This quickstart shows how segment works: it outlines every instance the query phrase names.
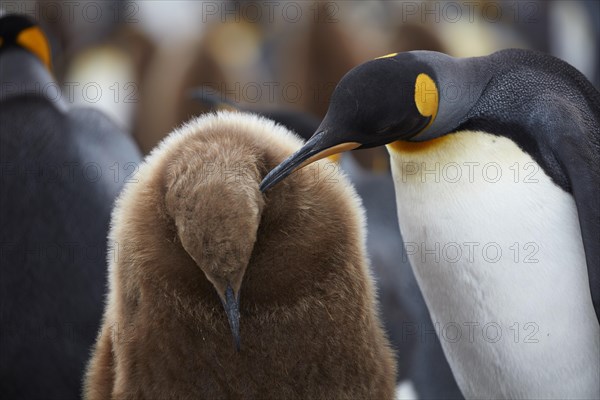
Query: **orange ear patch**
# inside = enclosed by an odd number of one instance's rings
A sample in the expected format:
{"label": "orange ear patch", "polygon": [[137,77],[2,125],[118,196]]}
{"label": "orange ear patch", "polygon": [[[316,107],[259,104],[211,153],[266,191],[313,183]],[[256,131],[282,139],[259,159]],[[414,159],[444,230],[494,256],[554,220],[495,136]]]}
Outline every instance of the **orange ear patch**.
{"label": "orange ear patch", "polygon": [[20,32],[17,38],[17,44],[28,50],[34,54],[45,64],[48,69],[51,69],[51,55],[49,43],[46,37],[40,28],[36,26],[32,26]]}
{"label": "orange ear patch", "polygon": [[428,126],[432,123],[437,114],[439,103],[439,94],[435,83],[431,77],[424,73],[422,73],[417,76],[415,83],[414,99],[416,107],[421,115],[425,117],[431,117],[431,120]]}
{"label": "orange ear patch", "polygon": [[[420,73],[417,77],[415,81],[414,101],[418,112],[424,117],[429,117],[430,119],[428,123],[419,133],[424,131],[431,126],[437,115],[439,104],[439,93],[436,84],[430,76],[424,73]],[[436,139],[420,142],[396,141],[387,145],[389,149],[399,152],[410,152],[425,151],[444,142],[444,136]]]}

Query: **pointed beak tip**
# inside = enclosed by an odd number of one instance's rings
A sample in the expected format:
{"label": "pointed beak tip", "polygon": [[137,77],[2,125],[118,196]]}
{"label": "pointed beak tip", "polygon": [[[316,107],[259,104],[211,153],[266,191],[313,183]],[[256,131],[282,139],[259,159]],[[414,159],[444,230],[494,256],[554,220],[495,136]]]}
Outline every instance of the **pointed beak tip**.
{"label": "pointed beak tip", "polygon": [[230,328],[233,338],[236,352],[240,352],[240,329],[239,322],[240,318],[239,307],[239,296],[236,297],[234,292],[230,285],[227,285],[225,295],[225,299],[224,306],[229,324]]}
{"label": "pointed beak tip", "polygon": [[303,167],[303,163],[316,154],[326,149],[319,147],[319,142],[325,133],[324,131],[317,131],[300,149],[283,161],[269,172],[262,181],[259,188],[261,192],[264,192],[286,178],[298,169]]}
{"label": "pointed beak tip", "polygon": [[272,186],[271,185],[269,178],[268,180],[269,176],[268,174],[262,181],[259,186],[259,189],[261,193],[263,193]]}
{"label": "pointed beak tip", "polygon": [[272,172],[274,171],[272,171],[268,174],[267,174],[260,184],[259,189],[259,190],[263,193],[269,189],[277,184],[281,179],[277,179],[277,178]]}

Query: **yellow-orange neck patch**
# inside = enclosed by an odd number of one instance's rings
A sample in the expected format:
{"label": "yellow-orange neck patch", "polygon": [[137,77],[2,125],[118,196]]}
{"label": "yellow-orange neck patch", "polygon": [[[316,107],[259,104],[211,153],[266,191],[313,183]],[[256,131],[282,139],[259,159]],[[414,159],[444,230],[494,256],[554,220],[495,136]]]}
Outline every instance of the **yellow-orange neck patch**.
{"label": "yellow-orange neck patch", "polygon": [[444,145],[447,141],[451,139],[448,134],[437,138],[419,142],[404,141],[398,140],[386,145],[387,148],[395,152],[402,153],[410,153],[425,152]]}
{"label": "yellow-orange neck patch", "polygon": [[38,26],[34,26],[27,28],[20,32],[17,37],[17,44],[30,51],[38,57],[46,66],[50,71],[51,67],[51,56],[50,47],[47,38]]}
{"label": "yellow-orange neck patch", "polygon": [[339,163],[339,162],[341,159],[341,153],[336,153],[338,154],[333,154],[329,156],[328,155],[328,159],[332,161],[332,162]]}

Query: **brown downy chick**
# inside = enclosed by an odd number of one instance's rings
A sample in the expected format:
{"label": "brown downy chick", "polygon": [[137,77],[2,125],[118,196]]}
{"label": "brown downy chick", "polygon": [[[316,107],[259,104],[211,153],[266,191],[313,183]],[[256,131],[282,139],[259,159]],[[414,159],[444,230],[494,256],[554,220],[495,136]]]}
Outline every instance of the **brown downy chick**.
{"label": "brown downy chick", "polygon": [[170,135],[152,152],[122,195],[114,211],[111,230],[110,289],[103,324],[87,373],[85,392],[86,399],[131,398],[234,399],[393,399],[395,380],[395,364],[377,314],[375,296],[365,254],[362,210],[357,196],[348,181],[323,160],[313,170],[295,174],[266,194],[260,194],[259,183],[268,171],[300,147],[302,142],[285,128],[250,114],[221,113],[197,118]]}

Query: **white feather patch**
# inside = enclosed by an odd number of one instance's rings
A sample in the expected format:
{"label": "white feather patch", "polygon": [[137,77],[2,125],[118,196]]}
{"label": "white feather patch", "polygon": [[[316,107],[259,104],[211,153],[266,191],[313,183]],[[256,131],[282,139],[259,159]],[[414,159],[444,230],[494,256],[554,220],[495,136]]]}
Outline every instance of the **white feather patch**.
{"label": "white feather patch", "polygon": [[575,203],[572,196],[555,185],[539,166],[511,140],[482,132],[465,131],[453,134],[435,144],[418,150],[403,152],[390,150],[397,197],[398,219],[409,258],[431,314],[444,350],[463,394],[469,398],[597,398],[600,394],[600,328],[592,305],[585,258]]}

